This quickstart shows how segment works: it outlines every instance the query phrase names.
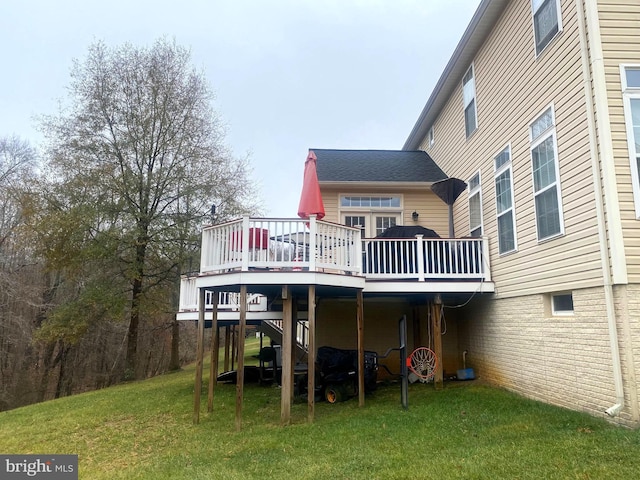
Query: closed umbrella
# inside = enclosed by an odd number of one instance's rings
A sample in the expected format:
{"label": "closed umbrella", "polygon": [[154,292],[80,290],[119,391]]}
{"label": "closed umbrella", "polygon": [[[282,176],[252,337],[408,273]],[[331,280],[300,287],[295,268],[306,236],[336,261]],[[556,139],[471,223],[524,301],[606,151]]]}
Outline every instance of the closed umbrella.
{"label": "closed umbrella", "polygon": [[464,181],[456,178],[448,178],[443,180],[433,183],[431,187],[432,191],[443,201],[448,205],[449,211],[449,234],[450,238],[455,237],[453,221],[453,205],[461,193],[466,189],[467,185]]}
{"label": "closed umbrella", "polygon": [[309,153],[305,163],[303,183],[298,210],[298,217],[308,219],[310,215],[316,215],[317,219],[322,219],[325,215],[325,210],[321,194],[318,180],[316,167],[317,157],[313,151],[309,149]]}

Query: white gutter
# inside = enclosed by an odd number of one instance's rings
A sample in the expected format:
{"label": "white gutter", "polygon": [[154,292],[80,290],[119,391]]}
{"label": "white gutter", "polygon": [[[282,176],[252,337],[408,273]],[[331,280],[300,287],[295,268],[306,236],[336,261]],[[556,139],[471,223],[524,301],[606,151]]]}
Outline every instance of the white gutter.
{"label": "white gutter", "polygon": [[[616,403],[604,411],[611,417],[617,416],[624,406],[624,394],[622,370],[617,330],[617,326],[608,248],[602,183],[600,175],[600,164],[602,164],[603,176],[607,178],[605,164],[608,157],[604,154],[606,148],[603,144],[602,157],[598,157],[598,150],[596,122],[601,130],[605,124],[605,130],[600,137],[601,145],[605,142],[604,138],[608,133],[611,138],[608,120],[603,124],[602,117],[608,117],[608,109],[605,115],[600,112],[601,108],[609,108],[606,104],[606,90],[604,85],[596,81],[597,71],[602,68],[602,51],[600,42],[596,2],[586,0],[586,7],[581,0],[576,0],[577,15],[579,27],[585,98],[590,144],[590,154],[591,158],[599,242],[604,294],[612,360],[613,376],[616,398]],[[594,113],[593,99],[590,88],[593,83],[596,108]],[[590,33],[591,49],[588,48],[587,27]],[[605,102],[603,106],[599,98],[604,95]],[[612,242],[612,255],[615,247]],[[590,71],[593,67],[593,77]]]}
{"label": "white gutter", "polygon": [[588,42],[591,70],[595,107],[595,117],[598,126],[600,153],[600,167],[602,171],[603,189],[607,207],[605,213],[609,230],[612,280],[613,284],[628,284],[624,242],[620,213],[620,206],[617,187],[612,135],[608,101],[606,81],[597,2],[592,0],[588,0],[584,3],[585,7],[586,28],[585,32],[589,32]]}

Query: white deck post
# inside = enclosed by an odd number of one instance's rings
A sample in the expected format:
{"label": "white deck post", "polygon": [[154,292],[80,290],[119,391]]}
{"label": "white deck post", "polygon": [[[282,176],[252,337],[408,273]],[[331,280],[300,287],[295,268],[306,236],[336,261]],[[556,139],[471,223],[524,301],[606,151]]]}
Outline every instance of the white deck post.
{"label": "white deck post", "polygon": [[489,242],[486,236],[481,237],[482,245],[481,249],[482,255],[482,263],[481,263],[483,271],[484,281],[490,282],[491,280],[490,260],[489,253]]}
{"label": "white deck post", "polygon": [[310,231],[309,238],[309,271],[316,271],[316,261],[317,229],[317,218],[315,214],[309,215],[309,227]]}
{"label": "white deck post", "polygon": [[425,279],[425,273],[424,250],[424,242],[423,237],[425,236],[421,235],[416,235],[417,260],[417,266],[418,280],[424,283]]}
{"label": "white deck post", "polygon": [[250,218],[244,215],[242,223],[242,236],[241,267],[241,271],[249,271],[249,234],[250,234],[249,227],[249,222]]}

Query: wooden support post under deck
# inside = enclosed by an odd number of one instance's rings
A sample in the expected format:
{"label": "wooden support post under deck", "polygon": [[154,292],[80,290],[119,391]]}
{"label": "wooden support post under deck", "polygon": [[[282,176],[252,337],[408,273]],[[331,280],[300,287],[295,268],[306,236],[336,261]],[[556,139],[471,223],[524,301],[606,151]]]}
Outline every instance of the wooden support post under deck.
{"label": "wooden support post under deck", "polygon": [[229,362],[230,358],[230,326],[228,325],[226,326],[225,327],[225,343],[224,347],[225,351],[224,356],[224,372],[230,371],[229,370],[229,366],[230,366]]}
{"label": "wooden support post under deck", "polygon": [[293,390],[292,385],[293,368],[292,361],[292,346],[293,342],[292,335],[292,297],[288,286],[282,286],[283,312],[282,341],[281,356],[282,360],[281,383],[281,425],[290,425],[291,407],[291,402]]}
{"label": "wooden support post under deck", "polygon": [[231,328],[231,370],[233,370],[236,364],[237,358],[237,330],[236,325],[232,325]]}
{"label": "wooden support post under deck", "polygon": [[[217,313],[217,301],[213,301],[212,310],[212,326],[211,349],[210,370],[209,374],[208,397],[208,405],[207,410],[209,413],[213,411],[213,404],[214,392],[217,382],[219,351],[219,333]],[[212,298],[217,299],[217,291],[213,290]]]}
{"label": "wooden support post under deck", "polygon": [[204,327],[205,295],[205,291],[202,287],[199,291],[199,314],[198,319],[197,342],[196,373],[194,391],[194,403],[193,424],[199,424],[200,405],[200,401],[202,385],[204,338]]}
{"label": "wooden support post under deck", "polygon": [[365,402],[365,383],[364,379],[365,369],[364,348],[363,301],[363,293],[362,289],[358,289],[357,294],[357,312],[356,316],[357,322],[357,338],[358,360],[358,382],[359,402],[359,406],[364,406]]}
{"label": "wooden support post under deck", "polygon": [[434,350],[437,360],[434,381],[434,386],[437,391],[443,388],[443,363],[442,347],[441,310],[442,304],[440,295],[436,295],[433,305],[432,325],[432,329],[434,341]]}
{"label": "wooden support post under deck", "polygon": [[[290,374],[291,378],[291,386],[295,385],[295,367],[297,363],[297,344],[298,322],[298,311],[297,298],[292,298],[292,318],[291,327],[292,337],[291,360],[291,370]],[[291,396],[292,404],[294,400],[295,388],[292,388],[291,392]]]}
{"label": "wooden support post under deck", "polygon": [[237,431],[240,431],[242,422],[243,388],[244,390],[244,355],[247,309],[247,288],[245,284],[240,287],[240,298],[239,327],[236,341],[238,358],[237,363],[236,400],[236,411],[235,426]]}
{"label": "wooden support post under deck", "polygon": [[315,285],[309,285],[308,296],[308,344],[307,367],[308,383],[307,387],[308,393],[308,422],[311,423],[314,421],[315,406],[315,364],[316,358],[315,335],[316,311],[316,289]]}

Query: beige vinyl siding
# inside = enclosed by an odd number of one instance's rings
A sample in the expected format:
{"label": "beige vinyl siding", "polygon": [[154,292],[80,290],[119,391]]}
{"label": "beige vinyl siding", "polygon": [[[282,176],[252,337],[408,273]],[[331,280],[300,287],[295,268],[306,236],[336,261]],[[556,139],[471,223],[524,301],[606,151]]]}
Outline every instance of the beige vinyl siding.
{"label": "beige vinyl siding", "polygon": [[[530,2],[511,1],[493,31],[474,59],[478,123],[478,129],[469,139],[465,139],[461,86],[453,94],[435,122],[439,139],[431,150],[432,157],[447,174],[466,180],[480,167],[482,180],[483,217],[485,235],[489,237],[492,273],[500,297],[584,288],[598,285],[602,282],[587,122],[575,1],[561,1],[563,30],[536,59]],[[554,109],[562,202],[564,235],[540,243],[537,239],[529,133],[529,124],[551,105]],[[511,142],[517,251],[500,256],[498,250],[493,158]],[[468,200],[463,194],[455,204],[456,235],[468,234]],[[423,149],[429,140],[423,139]]]}
{"label": "beige vinyl siding", "polygon": [[640,220],[636,220],[630,164],[627,142],[626,127],[622,98],[620,71],[620,64],[640,64],[640,3],[636,0],[598,0],[598,6],[608,99],[610,115],[616,178],[619,200],[628,276],[629,282],[635,283],[640,282]]}
{"label": "beige vinyl siding", "polygon": [[[342,223],[343,212],[339,205],[340,196],[350,194],[375,195],[386,195],[393,194],[402,196],[402,205],[400,209],[393,209],[401,212],[401,225],[420,225],[435,230],[441,237],[446,237],[448,233],[448,211],[446,206],[426,185],[422,188],[416,189],[409,189],[400,187],[392,188],[382,186],[378,187],[356,185],[352,186],[345,186],[338,187],[321,187],[322,196],[325,208],[325,220],[338,223]],[[412,218],[412,211],[418,212],[419,216],[418,222],[414,222]],[[348,212],[359,212],[356,208]],[[362,210],[363,213],[369,213],[370,210]]]}
{"label": "beige vinyl siding", "polygon": [[323,202],[325,209],[325,215],[324,220],[333,222],[337,223],[341,223],[338,213],[339,207],[339,199],[338,192],[334,190],[321,187],[321,191]]}

